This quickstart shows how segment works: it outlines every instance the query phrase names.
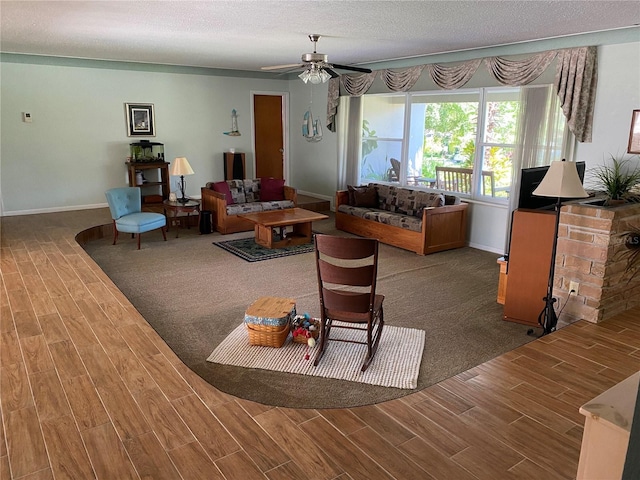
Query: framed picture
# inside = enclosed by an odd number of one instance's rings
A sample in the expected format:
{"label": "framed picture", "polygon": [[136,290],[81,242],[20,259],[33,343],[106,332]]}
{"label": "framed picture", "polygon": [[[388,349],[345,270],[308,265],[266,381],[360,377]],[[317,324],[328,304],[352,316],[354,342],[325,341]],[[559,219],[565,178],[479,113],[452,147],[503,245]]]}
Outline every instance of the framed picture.
{"label": "framed picture", "polygon": [[155,136],[155,125],[154,108],[153,104],[125,103],[127,130],[129,137],[138,136]]}
{"label": "framed picture", "polygon": [[637,110],[633,110],[631,124],[629,140],[628,147],[628,153],[636,154],[640,154],[640,109],[635,109]]}

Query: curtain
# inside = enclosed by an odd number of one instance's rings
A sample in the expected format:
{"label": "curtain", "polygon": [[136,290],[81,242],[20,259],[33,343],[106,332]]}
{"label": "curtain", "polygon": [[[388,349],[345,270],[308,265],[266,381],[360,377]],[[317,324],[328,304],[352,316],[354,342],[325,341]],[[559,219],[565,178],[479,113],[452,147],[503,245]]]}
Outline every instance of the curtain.
{"label": "curtain", "polygon": [[339,89],[340,81],[339,77],[335,78],[331,78],[329,81],[328,88],[327,111],[326,124],[327,129],[332,132],[336,132],[335,118],[338,110],[339,98]]}
{"label": "curtain", "polygon": [[408,91],[415,85],[425,67],[424,65],[421,66],[411,67],[398,71],[386,69],[381,71],[381,76],[387,88],[393,91]]}
{"label": "curtain", "polygon": [[563,111],[568,121],[569,127],[579,142],[592,142],[592,128],[597,79],[597,50],[595,46],[572,49],[562,50],[558,53],[558,59],[555,82],[556,92],[561,101]]}
{"label": "curtain", "polygon": [[[512,178],[509,199],[509,211],[512,212],[518,207],[519,199],[521,169],[549,165],[552,161],[564,158],[571,160],[572,156],[567,150],[567,146],[575,141],[573,134],[568,130],[558,96],[554,94],[554,85],[522,87],[520,97],[520,111],[518,121],[518,134],[516,140],[516,147],[512,164]],[[505,251],[508,251],[511,225],[511,214],[507,221],[507,231]]]}
{"label": "curtain", "polygon": [[444,89],[455,89],[460,88],[466,84],[476,72],[481,62],[481,59],[476,59],[453,66],[449,66],[438,64],[429,65],[429,72],[435,84]]}
{"label": "curtain", "polygon": [[358,172],[362,141],[362,99],[358,96],[353,97],[345,97],[338,107],[339,122],[338,143],[338,169],[337,190],[343,190],[347,189],[347,185],[354,185],[358,183],[359,172]]}
{"label": "curtain", "polygon": [[377,71],[369,74],[347,75],[341,75],[337,78],[331,78],[329,85],[327,104],[327,122],[326,126],[329,131],[336,132],[335,118],[339,102],[340,84],[350,96],[359,96],[367,92],[377,75]]}
{"label": "curtain", "polygon": [[511,60],[500,57],[492,57],[485,59],[484,63],[487,68],[500,83],[509,86],[519,86],[529,84],[537,78],[544,72],[556,55],[556,51],[548,51],[533,56],[524,60]]}
{"label": "curtain", "polygon": [[[569,128],[580,142],[591,142],[593,117],[597,79],[597,48],[592,46],[555,51],[548,51],[536,54],[525,60],[512,60],[501,57],[494,57],[472,60],[455,65],[431,64],[399,70],[381,70],[380,74],[388,88],[393,91],[407,91],[414,85],[425,67],[433,80],[440,88],[449,89],[461,88],[467,83],[482,63],[497,80],[504,85],[521,86],[529,84],[548,68],[553,60],[557,59],[556,77],[554,83],[557,95],[561,101],[562,109],[568,121]],[[348,95],[357,96],[365,94],[375,80],[377,71],[368,74],[352,75],[340,75],[339,83]],[[328,105],[338,105],[340,92],[335,81],[329,88]],[[328,129],[335,132],[335,112],[328,111],[327,120]]]}

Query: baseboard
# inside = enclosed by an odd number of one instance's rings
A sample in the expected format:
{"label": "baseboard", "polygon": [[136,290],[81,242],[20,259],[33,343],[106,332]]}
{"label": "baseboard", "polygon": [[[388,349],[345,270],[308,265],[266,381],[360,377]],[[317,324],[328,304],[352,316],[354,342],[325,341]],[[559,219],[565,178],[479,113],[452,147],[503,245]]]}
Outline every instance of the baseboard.
{"label": "baseboard", "polygon": [[503,252],[505,251],[491,247],[475,243],[469,243],[468,245],[469,247],[498,254],[501,256],[505,253]]}
{"label": "baseboard", "polygon": [[4,211],[1,216],[16,216],[37,214],[62,212],[82,210],[96,209],[103,208],[108,208],[108,203],[103,203],[101,204],[85,205],[81,205],[61,207],[52,207],[40,209],[36,209],[13,211]]}

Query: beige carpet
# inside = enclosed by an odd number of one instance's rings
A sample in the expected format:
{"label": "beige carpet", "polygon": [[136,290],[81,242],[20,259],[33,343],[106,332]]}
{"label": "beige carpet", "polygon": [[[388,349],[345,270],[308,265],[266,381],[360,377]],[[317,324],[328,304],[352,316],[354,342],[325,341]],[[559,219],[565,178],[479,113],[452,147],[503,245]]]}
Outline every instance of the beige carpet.
{"label": "beige carpet", "polygon": [[[385,245],[380,246],[377,290],[385,296],[385,326],[415,328],[427,332],[416,389],[399,389],[320,377],[305,376],[305,382],[293,382],[292,374],[206,362],[207,357],[242,321],[248,305],[261,296],[276,296],[296,299],[297,312],[318,316],[319,305],[314,255],[309,253],[250,263],[212,245],[213,241],[253,236],[253,232],[223,236],[219,234],[201,235],[194,228],[181,231],[179,239],[170,233],[165,243],[158,232],[143,234],[141,251],[136,249],[135,240],[124,237],[113,247],[110,238],[88,242],[85,249],[188,367],[222,391],[264,404],[302,408],[331,408],[364,405],[397,398],[457,374],[534,339],[526,334],[527,326],[501,320],[503,307],[496,302],[499,269],[496,260],[498,255],[471,248],[465,248],[424,256]],[[319,232],[346,235],[335,230],[332,217],[314,224],[313,228]]]}
{"label": "beige carpet", "polygon": [[[322,377],[403,389],[416,389],[418,374],[425,342],[425,332],[422,330],[385,325],[377,352],[371,364],[365,372],[360,371],[366,351],[366,345],[341,342],[328,342],[324,355],[318,366],[314,367],[313,362],[317,353],[318,345],[308,351],[310,359],[305,359],[307,348],[306,344],[293,342],[290,335],[281,348],[249,345],[245,323],[241,323],[212,353],[206,361],[240,367],[270,370],[295,374]],[[363,340],[363,333],[335,328],[330,336],[337,339]],[[340,321],[333,324],[340,325]]]}

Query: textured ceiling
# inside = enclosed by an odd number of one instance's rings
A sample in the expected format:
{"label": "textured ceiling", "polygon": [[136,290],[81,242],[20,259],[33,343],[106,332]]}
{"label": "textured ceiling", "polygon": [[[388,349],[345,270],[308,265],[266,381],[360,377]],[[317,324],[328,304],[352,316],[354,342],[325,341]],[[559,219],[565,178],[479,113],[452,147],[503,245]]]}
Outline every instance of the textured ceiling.
{"label": "textured ceiling", "polygon": [[629,27],[640,23],[640,1],[613,1],[570,0],[558,1],[509,0],[503,1],[130,1],[0,1],[0,50],[4,52],[243,70],[258,70],[263,66],[298,63],[302,53],[313,51],[307,34],[322,34],[317,51],[328,55],[331,62],[350,65],[501,45],[561,36]]}

